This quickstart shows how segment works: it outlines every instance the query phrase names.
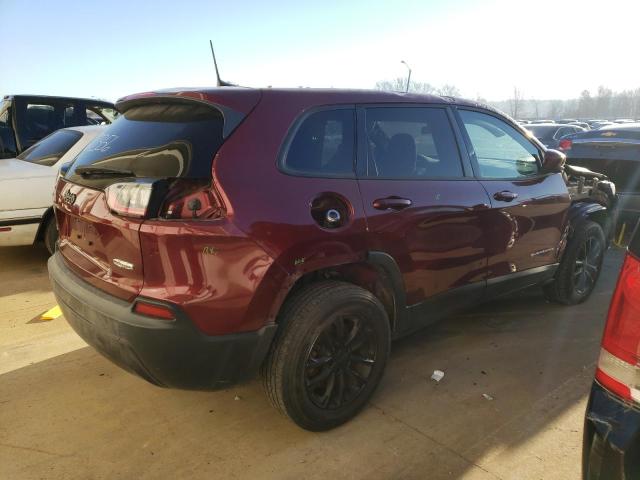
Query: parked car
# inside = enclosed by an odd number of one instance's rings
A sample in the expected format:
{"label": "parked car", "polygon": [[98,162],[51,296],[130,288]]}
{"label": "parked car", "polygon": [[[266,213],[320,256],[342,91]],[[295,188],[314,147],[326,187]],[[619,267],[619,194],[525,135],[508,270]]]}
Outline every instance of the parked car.
{"label": "parked car", "polygon": [[0,158],[13,158],[49,134],[61,128],[87,125],[110,124],[117,114],[113,103],[92,99],[35,95],[6,95],[0,102]]}
{"label": "parked car", "polygon": [[562,138],[571,134],[586,131],[582,127],[566,124],[537,124],[527,125],[525,129],[530,132],[541,142],[548,148],[557,149]]}
{"label": "parked car", "polygon": [[562,139],[559,144],[559,149],[566,153],[569,163],[603,173],[615,183],[620,199],[619,209],[622,215],[636,217],[640,212],[640,124],[614,124],[600,129],[570,135]]}
{"label": "parked car", "polygon": [[628,118],[621,118],[613,120],[613,123],[619,124],[636,123],[636,120]]}
{"label": "parked car", "polygon": [[599,129],[606,126],[613,125],[614,125],[614,123],[610,121],[599,121],[595,122],[591,122],[590,125],[591,129]]}
{"label": "parked car", "polygon": [[640,230],[636,229],[629,246],[611,302],[605,328],[594,382],[591,391],[586,413],[583,446],[583,480],[620,480],[640,478]]}
{"label": "parked car", "polygon": [[196,389],[224,388],[261,371],[271,403],[305,429],[326,430],[349,420],[366,404],[380,381],[389,355],[390,340],[414,332],[457,309],[538,283],[550,300],[565,304],[581,303],[589,296],[598,277],[610,233],[615,196],[613,184],[584,170],[563,174],[564,154],[546,149],[508,117],[474,102],[435,96],[384,92],[299,89],[171,90],[126,97],[116,104],[122,115],[81,153],[56,186],[55,206],[60,234],[59,249],[48,262],[53,289],[67,321],[83,339],[116,364],[160,386]]}
{"label": "parked car", "polygon": [[576,122],[571,122],[570,125],[578,126],[585,130],[589,130],[591,129],[590,125],[586,122],[574,121]]}
{"label": "parked car", "polygon": [[559,119],[561,120],[556,120],[555,123],[564,124],[569,124],[574,123],[579,121],[576,119]]}
{"label": "parked car", "polygon": [[555,123],[555,121],[550,119],[541,119],[537,120],[533,120],[529,123],[534,124],[544,124]]}
{"label": "parked car", "polygon": [[0,160],[0,246],[9,246],[30,245],[42,240],[51,254],[58,236],[52,205],[56,178],[61,167],[72,160],[84,147],[98,135],[102,127],[93,126],[68,128],[57,130],[23,152],[17,158]]}

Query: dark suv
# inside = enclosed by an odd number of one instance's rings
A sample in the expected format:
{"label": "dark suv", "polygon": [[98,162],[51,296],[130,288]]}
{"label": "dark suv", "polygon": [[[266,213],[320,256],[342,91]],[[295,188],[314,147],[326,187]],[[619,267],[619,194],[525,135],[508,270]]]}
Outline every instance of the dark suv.
{"label": "dark suv", "polygon": [[419,329],[456,309],[535,284],[543,285],[548,298],[569,305],[587,299],[598,277],[612,224],[615,201],[614,184],[585,169],[563,171],[564,155],[547,150],[510,119],[476,103],[444,97],[362,91],[217,88],[208,90],[172,90],[128,96],[117,103],[121,116],[81,153],[56,186],[55,205],[60,236],[59,251],[48,261],[54,292],[68,322],[87,342],[118,365],[160,386],[194,389],[220,389],[262,371],[266,390],[274,405],[305,429],[324,430],[345,422],[363,407],[380,381],[389,355],[390,340]]}
{"label": "dark suv", "polygon": [[13,158],[56,130],[68,127],[91,125],[110,124],[117,114],[113,103],[91,99],[37,95],[6,95],[0,101],[0,158]]}

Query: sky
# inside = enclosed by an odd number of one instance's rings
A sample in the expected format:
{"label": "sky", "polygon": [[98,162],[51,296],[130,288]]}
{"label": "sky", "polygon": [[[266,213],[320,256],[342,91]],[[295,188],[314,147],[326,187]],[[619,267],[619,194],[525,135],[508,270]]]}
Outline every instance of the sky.
{"label": "sky", "polygon": [[208,41],[213,40],[222,78],[242,86],[373,88],[376,82],[408,75],[404,59],[412,68],[412,79],[437,86],[453,83],[465,97],[495,101],[509,98],[516,86],[526,98],[551,99],[577,98],[584,88],[594,92],[600,84],[616,90],[640,87],[640,64],[636,48],[640,39],[640,3],[636,0],[529,1],[513,0],[378,1],[374,0],[210,1],[171,0],[141,1],[0,0],[0,29],[3,39],[0,45],[0,95],[26,93],[94,97],[112,100],[131,93],[171,87],[214,86],[215,78]]}

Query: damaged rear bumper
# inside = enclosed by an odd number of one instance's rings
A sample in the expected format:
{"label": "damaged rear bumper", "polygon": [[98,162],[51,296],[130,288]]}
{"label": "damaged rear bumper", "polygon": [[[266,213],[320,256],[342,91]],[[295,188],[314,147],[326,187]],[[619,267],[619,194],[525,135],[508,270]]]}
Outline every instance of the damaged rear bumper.
{"label": "damaged rear bumper", "polygon": [[609,480],[640,479],[640,408],[627,403],[610,393],[596,382],[594,382],[586,412],[583,447],[583,480]]}

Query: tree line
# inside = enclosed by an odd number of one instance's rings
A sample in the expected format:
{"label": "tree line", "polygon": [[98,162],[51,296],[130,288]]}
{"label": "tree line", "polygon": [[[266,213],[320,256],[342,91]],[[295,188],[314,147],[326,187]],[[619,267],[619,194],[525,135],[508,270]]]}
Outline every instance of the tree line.
{"label": "tree line", "polygon": [[[498,101],[489,101],[480,97],[475,99],[480,102],[488,104],[518,119],[532,119],[547,118],[551,119],[570,118],[588,119],[593,118],[610,119],[623,118],[640,119],[640,88],[616,91],[604,86],[599,86],[594,93],[587,89],[583,90],[577,98],[567,99],[540,100],[533,98],[527,98],[519,88],[515,86],[508,100]],[[455,85],[447,84],[438,87],[429,83],[411,80],[409,87],[409,92],[455,96],[460,96],[460,91]],[[375,88],[379,90],[398,91],[406,91],[406,77],[399,77],[392,80],[384,80],[376,83]]]}
{"label": "tree line", "polygon": [[[422,82],[411,80],[408,89],[409,92],[425,94],[434,94],[446,96],[460,96],[460,90],[455,86],[448,83],[438,87],[426,82]],[[405,92],[407,88],[407,77],[398,77],[392,80],[383,80],[376,83],[375,88],[379,90],[401,92]]]}
{"label": "tree line", "polygon": [[508,113],[515,118],[527,119],[546,118],[554,119],[567,118],[592,119],[590,118],[608,119],[625,118],[636,119],[640,118],[640,88],[616,91],[604,86],[599,86],[594,93],[586,89],[581,92],[578,98],[563,100],[550,100],[526,99],[519,89],[515,87],[511,98],[505,101],[489,102],[492,106]]}

